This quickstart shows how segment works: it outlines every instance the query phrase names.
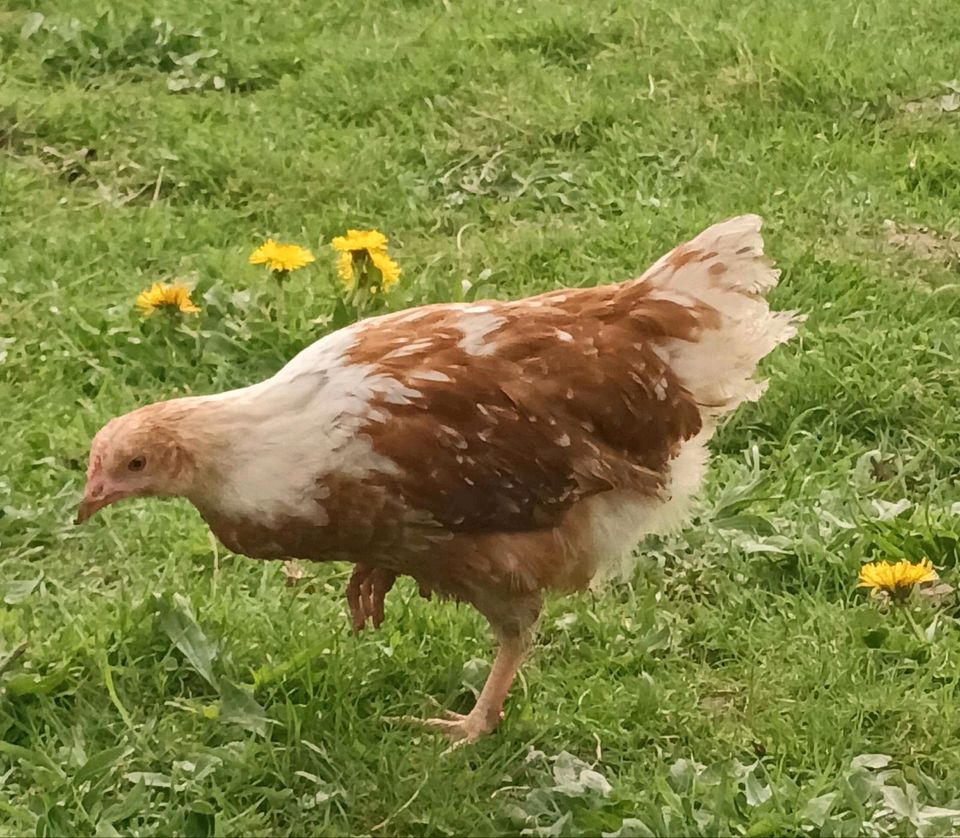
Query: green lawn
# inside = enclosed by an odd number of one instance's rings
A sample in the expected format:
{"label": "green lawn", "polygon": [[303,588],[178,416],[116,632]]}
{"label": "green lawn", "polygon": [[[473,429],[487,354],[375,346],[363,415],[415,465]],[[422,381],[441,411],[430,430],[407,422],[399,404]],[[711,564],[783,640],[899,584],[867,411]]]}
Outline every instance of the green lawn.
{"label": "green lawn", "polygon": [[[957,584],[960,502],[960,181],[959,4],[937,0],[791,3],[654,2],[246,2],[7,0],[0,16],[0,835],[598,834],[956,834],[960,807],[960,608],[951,594],[886,611],[854,588],[861,560],[930,557],[947,583]],[[635,578],[592,596],[552,600],[500,731],[475,746],[442,756],[446,743],[382,718],[469,705],[492,652],[487,626],[471,610],[419,599],[407,583],[390,594],[383,629],[354,638],[345,615],[346,566],[312,566],[298,586],[287,586],[280,567],[226,554],[187,503],[136,502],[113,508],[82,529],[73,526],[90,436],[112,415],[176,394],[213,392],[262,379],[330,326],[337,290],[329,239],[352,226],[384,230],[404,271],[390,308],[477,294],[505,296],[625,279],[707,224],[746,211],[765,216],[767,246],[785,272],[773,303],[810,314],[800,337],[768,359],[768,395],[737,413],[716,438],[708,488],[687,531],[642,545]],[[318,262],[290,278],[284,299],[246,256],[268,234],[313,248]],[[203,312],[177,323],[139,319],[132,301],[151,282],[184,278]]]}

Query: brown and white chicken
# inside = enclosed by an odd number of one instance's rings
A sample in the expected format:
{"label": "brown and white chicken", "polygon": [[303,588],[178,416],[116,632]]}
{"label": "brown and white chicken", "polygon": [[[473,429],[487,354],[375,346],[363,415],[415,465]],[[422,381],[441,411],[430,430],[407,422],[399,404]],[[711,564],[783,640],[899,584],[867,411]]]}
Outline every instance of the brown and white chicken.
{"label": "brown and white chicken", "polygon": [[124,497],[186,496],[227,548],[257,559],[341,560],[356,564],[347,592],[355,628],[382,621],[384,597],[398,574],[413,576],[422,591],[471,603],[489,620],[500,646],[490,674],[472,712],[425,722],[455,738],[472,740],[496,727],[509,688],[531,641],[546,591],[574,592],[618,571],[642,536],[679,522],[702,477],[717,420],[765,389],[753,376],[760,359],[796,333],[797,314],[771,311],[763,296],[779,278],[763,255],[760,217],[747,214],[713,226],[660,259],[639,278],[603,287],[560,290],[523,300],[431,305],[365,320],[321,338],[267,380],[241,390],[154,403],[112,420],[93,439],[85,493],[77,521]]}

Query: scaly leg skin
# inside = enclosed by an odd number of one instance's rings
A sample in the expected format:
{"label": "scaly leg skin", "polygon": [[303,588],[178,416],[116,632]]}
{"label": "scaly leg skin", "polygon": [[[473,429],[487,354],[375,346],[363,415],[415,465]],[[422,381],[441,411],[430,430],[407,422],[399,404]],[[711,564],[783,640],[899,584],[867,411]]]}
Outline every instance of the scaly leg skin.
{"label": "scaly leg skin", "polygon": [[357,633],[364,628],[368,620],[376,630],[382,624],[384,617],[384,605],[385,597],[395,582],[398,574],[385,569],[357,563],[345,591],[350,611],[353,630]]}
{"label": "scaly leg skin", "polygon": [[454,747],[471,743],[495,729],[503,715],[503,704],[530,644],[518,636],[503,639],[488,677],[473,709],[466,715],[446,712],[445,717],[422,720],[408,717],[404,719],[443,733],[455,741]]}

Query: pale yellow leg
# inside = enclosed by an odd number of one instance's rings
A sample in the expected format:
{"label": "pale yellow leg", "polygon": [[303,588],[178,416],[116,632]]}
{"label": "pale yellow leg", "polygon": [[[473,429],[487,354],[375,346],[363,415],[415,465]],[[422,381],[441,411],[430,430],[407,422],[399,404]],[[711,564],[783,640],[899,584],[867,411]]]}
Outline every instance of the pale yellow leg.
{"label": "pale yellow leg", "polygon": [[527,651],[528,644],[518,638],[506,640],[501,644],[488,677],[473,709],[466,715],[446,712],[445,717],[422,720],[407,717],[406,721],[412,721],[441,732],[463,744],[472,742],[493,730],[502,718],[504,702]]}

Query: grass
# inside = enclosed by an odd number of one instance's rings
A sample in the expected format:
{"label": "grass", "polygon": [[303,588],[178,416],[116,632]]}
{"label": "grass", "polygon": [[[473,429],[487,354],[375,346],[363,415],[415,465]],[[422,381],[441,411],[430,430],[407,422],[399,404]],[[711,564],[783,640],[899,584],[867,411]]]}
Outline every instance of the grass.
{"label": "grass", "polygon": [[[960,446],[960,241],[955,49],[960,7],[932,0],[753,4],[613,3],[287,3],[77,0],[66,15],[44,0],[12,0],[0,14],[0,580],[0,835],[533,834],[955,834],[960,798],[957,605],[953,597],[885,612],[853,588],[862,559],[930,556],[947,582],[957,583]],[[768,249],[785,271],[774,303],[810,313],[801,338],[769,359],[770,390],[760,403],[741,410],[716,438],[708,488],[688,531],[643,545],[635,578],[594,595],[550,601],[539,646],[512,697],[500,732],[471,748],[442,757],[443,743],[382,721],[382,717],[469,705],[491,649],[486,628],[472,611],[420,600],[408,584],[391,593],[381,632],[350,636],[342,597],[347,568],[318,565],[298,587],[286,587],[279,567],[225,554],[187,504],[139,502],[116,508],[81,530],[72,526],[90,436],[110,416],[173,394],[211,392],[260,379],[328,328],[336,297],[329,239],[349,227],[375,226],[390,235],[404,274],[391,308],[479,293],[509,296],[626,278],[710,222],[748,210],[766,217]],[[283,309],[263,275],[245,263],[250,248],[268,234],[313,247],[319,263],[291,277]],[[194,281],[204,313],[180,326],[137,319],[133,297],[154,279]]]}

